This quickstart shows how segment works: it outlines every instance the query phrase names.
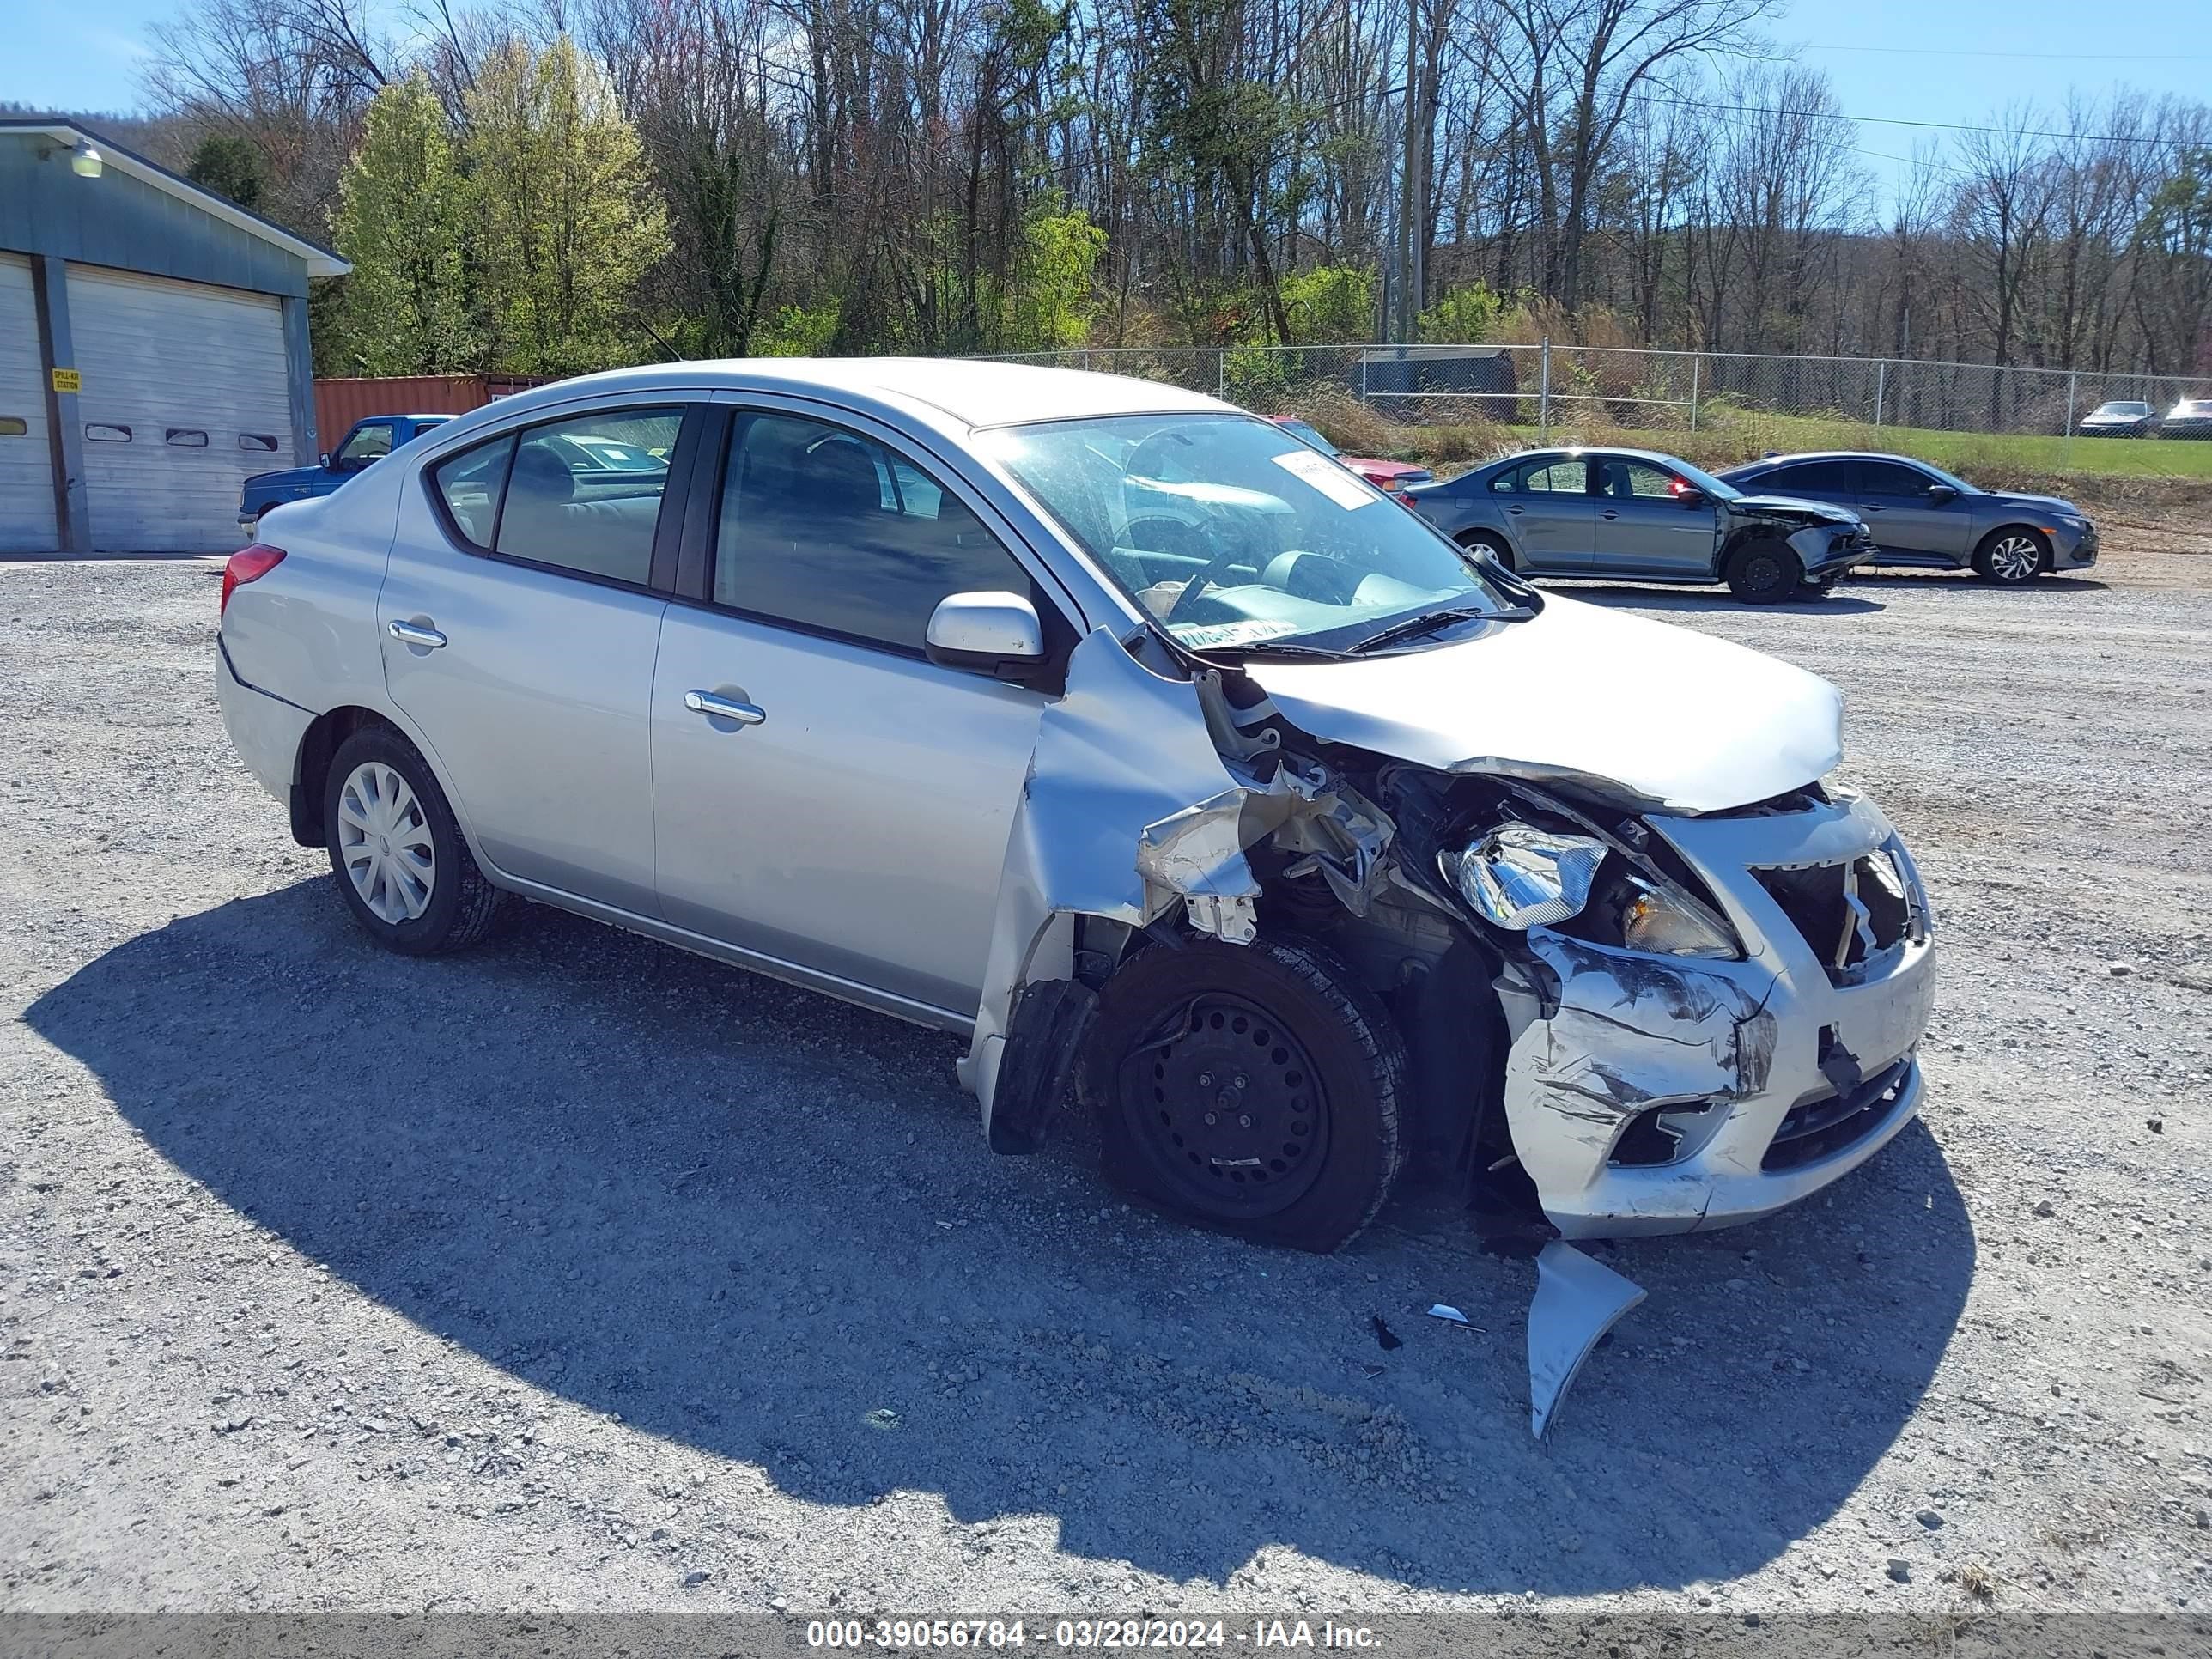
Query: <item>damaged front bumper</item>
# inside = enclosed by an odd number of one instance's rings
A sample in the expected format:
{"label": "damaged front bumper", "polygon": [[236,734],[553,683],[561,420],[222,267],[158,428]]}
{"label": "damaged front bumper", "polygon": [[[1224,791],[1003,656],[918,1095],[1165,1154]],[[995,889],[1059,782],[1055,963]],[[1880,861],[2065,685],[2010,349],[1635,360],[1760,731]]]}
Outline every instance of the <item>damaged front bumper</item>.
{"label": "damaged front bumper", "polygon": [[1759,1218],[1817,1191],[1873,1156],[1917,1113],[1923,1088],[1916,1050],[1933,1005],[1934,955],[1926,900],[1916,870],[1881,813],[1863,798],[1843,795],[1785,811],[1646,820],[1703,879],[1747,946],[1743,961],[1669,959],[1607,947],[1538,927],[1498,980],[1510,1039],[1503,1100],[1515,1151],[1549,1220],[1567,1237],[1622,1237],[1731,1225]]}

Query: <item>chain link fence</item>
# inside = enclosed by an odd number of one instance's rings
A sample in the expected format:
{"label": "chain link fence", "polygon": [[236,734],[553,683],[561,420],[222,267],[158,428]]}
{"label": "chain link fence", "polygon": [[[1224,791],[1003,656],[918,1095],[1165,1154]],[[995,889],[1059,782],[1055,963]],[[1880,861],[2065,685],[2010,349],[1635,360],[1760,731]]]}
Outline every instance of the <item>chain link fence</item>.
{"label": "chain link fence", "polygon": [[[1739,459],[1767,449],[1909,447],[1914,434],[2030,435],[2058,441],[2045,459],[2068,466],[2078,439],[2160,435],[2161,419],[2186,400],[2212,398],[2212,377],[2148,376],[1917,360],[1760,355],[1540,344],[1382,344],[1276,347],[1083,349],[1003,356],[999,359],[1135,375],[1206,392],[1260,412],[1334,420],[1351,447],[1388,441],[1434,447],[1437,428],[1463,428],[1452,447],[1482,447],[1490,428],[1496,443],[1650,437],[1698,455]],[[2081,422],[2106,404],[2142,404],[2148,418],[2140,432],[2085,430]],[[2212,439],[2212,420],[2201,420],[2193,435]],[[1356,407],[1366,422],[1346,422],[1347,407]]]}

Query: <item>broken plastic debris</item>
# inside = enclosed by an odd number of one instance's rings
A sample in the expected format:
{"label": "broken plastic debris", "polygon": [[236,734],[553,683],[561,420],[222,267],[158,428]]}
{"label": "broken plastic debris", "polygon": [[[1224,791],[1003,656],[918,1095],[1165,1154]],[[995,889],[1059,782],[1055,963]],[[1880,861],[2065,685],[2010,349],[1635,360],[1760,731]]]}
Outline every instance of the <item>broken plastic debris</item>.
{"label": "broken plastic debris", "polygon": [[1545,1437],[1561,1401],[1590,1352],[1610,1328],[1645,1297],[1644,1290],[1565,1242],[1554,1240],[1537,1257],[1538,1285],[1527,1316],[1532,1432],[1540,1440]]}
{"label": "broken plastic debris", "polygon": [[1429,1316],[1473,1328],[1472,1322],[1456,1307],[1439,1303],[1432,1305],[1427,1311]]}

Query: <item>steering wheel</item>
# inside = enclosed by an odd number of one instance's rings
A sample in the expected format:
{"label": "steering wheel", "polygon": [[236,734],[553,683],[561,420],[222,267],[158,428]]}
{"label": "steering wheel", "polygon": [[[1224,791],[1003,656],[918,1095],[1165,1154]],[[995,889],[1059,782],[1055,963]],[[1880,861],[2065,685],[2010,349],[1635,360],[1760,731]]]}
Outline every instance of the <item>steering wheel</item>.
{"label": "steering wheel", "polygon": [[1201,571],[1189,580],[1162,619],[1164,627],[1184,618],[1187,611],[1208,587],[1218,583],[1221,575],[1243,556],[1243,548],[1232,543],[1212,558]]}

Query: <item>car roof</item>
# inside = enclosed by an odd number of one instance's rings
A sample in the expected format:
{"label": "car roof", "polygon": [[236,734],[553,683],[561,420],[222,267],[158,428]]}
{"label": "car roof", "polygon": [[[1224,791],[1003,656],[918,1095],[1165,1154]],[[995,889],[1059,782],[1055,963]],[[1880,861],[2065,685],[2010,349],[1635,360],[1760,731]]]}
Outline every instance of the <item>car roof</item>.
{"label": "car roof", "polygon": [[510,395],[489,406],[508,416],[589,395],[633,391],[645,396],[678,389],[750,390],[799,395],[825,392],[854,404],[890,404],[935,412],[933,423],[972,428],[1122,414],[1243,411],[1210,397],[1136,377],[984,360],[901,357],[732,359],[678,362],[611,371],[560,381]]}
{"label": "car roof", "polygon": [[1795,463],[1824,460],[1876,460],[1898,463],[1925,469],[1929,464],[1894,453],[1828,450],[1764,456],[1728,469],[1733,472]]}

